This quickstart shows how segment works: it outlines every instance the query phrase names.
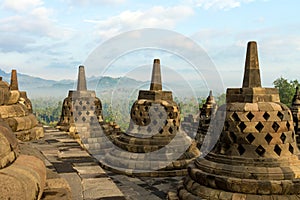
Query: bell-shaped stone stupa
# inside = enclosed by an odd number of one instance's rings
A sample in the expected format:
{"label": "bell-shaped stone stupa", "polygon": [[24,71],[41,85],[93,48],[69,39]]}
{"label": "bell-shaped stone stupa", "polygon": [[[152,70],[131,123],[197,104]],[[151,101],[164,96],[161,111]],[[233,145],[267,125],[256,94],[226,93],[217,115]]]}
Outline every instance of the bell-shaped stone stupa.
{"label": "bell-shaped stone stupa", "polygon": [[[216,114],[216,120],[224,124],[220,137],[212,151],[203,158],[197,158],[188,168],[188,175],[181,184],[178,189],[177,198],[169,194],[169,199],[182,199],[186,200],[195,199],[300,199],[300,168],[299,151],[296,143],[292,115],[290,110],[287,106],[280,102],[278,90],[274,88],[262,88],[261,83],[258,60],[257,46],[256,42],[249,42],[247,52],[244,79],[242,88],[234,89],[227,89],[226,104],[220,107]],[[225,121],[220,117],[225,115]]]}
{"label": "bell-shaped stone stupa", "polygon": [[11,75],[11,81],[10,86],[7,82],[3,81],[1,76],[0,83],[0,117],[10,126],[12,130],[15,134],[17,138],[23,141],[26,141],[39,138],[44,136],[44,131],[42,126],[38,122],[36,118],[32,112],[32,106],[31,102],[28,98],[26,92],[22,91],[19,91],[18,81],[17,74],[16,70],[12,70]]}
{"label": "bell-shaped stone stupa", "polygon": [[138,100],[135,101],[131,109],[131,121],[127,131],[118,135],[111,135],[111,141],[118,147],[108,153],[102,163],[109,168],[114,169],[120,172],[142,176],[168,176],[181,175],[185,173],[187,164],[194,158],[200,154],[195,144],[190,147],[191,139],[187,136],[179,131],[180,121],[180,113],[177,104],[173,101],[172,92],[162,90],[161,68],[159,59],[155,59],[153,65],[151,82],[150,86],[150,90],[139,90]]}

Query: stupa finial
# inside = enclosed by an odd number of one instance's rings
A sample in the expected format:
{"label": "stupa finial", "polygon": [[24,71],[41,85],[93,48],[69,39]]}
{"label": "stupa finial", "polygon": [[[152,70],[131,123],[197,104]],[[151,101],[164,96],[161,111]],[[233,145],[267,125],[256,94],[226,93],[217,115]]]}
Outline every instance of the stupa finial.
{"label": "stupa finial", "polygon": [[18,85],[17,72],[14,68],[11,72],[11,79],[10,86],[10,90],[18,90]]}
{"label": "stupa finial", "polygon": [[243,84],[243,88],[248,88],[261,87],[261,82],[259,64],[258,57],[257,44],[255,41],[252,41],[248,42],[246,57]]}
{"label": "stupa finial", "polygon": [[77,91],[86,91],[87,89],[86,80],[84,66],[80,65],[82,66],[79,66],[78,78],[77,87]]}
{"label": "stupa finial", "polygon": [[158,59],[154,59],[152,74],[151,84],[150,86],[150,90],[162,90],[161,72],[160,65],[160,60]]}

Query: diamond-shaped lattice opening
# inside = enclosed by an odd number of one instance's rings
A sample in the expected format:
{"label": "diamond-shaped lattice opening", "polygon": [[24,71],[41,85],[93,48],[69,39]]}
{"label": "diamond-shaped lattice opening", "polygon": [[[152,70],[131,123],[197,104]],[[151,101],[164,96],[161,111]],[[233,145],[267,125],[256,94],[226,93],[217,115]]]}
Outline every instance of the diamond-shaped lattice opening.
{"label": "diamond-shaped lattice opening", "polygon": [[167,130],[172,134],[173,134],[173,128],[171,127]]}
{"label": "diamond-shaped lattice opening", "polygon": [[154,126],[155,125],[158,123],[156,119],[154,119],[153,122]]}
{"label": "diamond-shaped lattice opening", "polygon": [[279,145],[276,144],[274,148],[275,153],[279,156],[280,156],[282,150],[281,149],[279,146]]}
{"label": "diamond-shaped lattice opening", "polygon": [[141,111],[139,114],[141,118],[143,114],[143,113]]}
{"label": "diamond-shaped lattice opening", "polygon": [[144,126],[145,125],[147,124],[147,119],[145,117],[142,121]]}
{"label": "diamond-shaped lattice opening", "polygon": [[240,122],[238,126],[240,128],[241,132],[243,132],[247,126],[246,126],[244,122]]}
{"label": "diamond-shaped lattice opening", "polygon": [[86,120],[86,118],[84,117],[82,117],[82,121],[85,122]]}
{"label": "diamond-shaped lattice opening", "polygon": [[246,138],[250,144],[255,140],[255,138],[252,133],[249,133],[246,137]]}
{"label": "diamond-shaped lattice opening", "polygon": [[289,150],[293,155],[294,153],[294,148],[290,143],[289,145]]}
{"label": "diamond-shaped lattice opening", "polygon": [[273,138],[268,132],[267,135],[266,134],[265,139],[268,143],[269,144]]}
{"label": "diamond-shaped lattice opening", "polygon": [[161,134],[163,133],[163,129],[161,128],[159,131],[160,135]]}
{"label": "diamond-shaped lattice opening", "polygon": [[81,106],[83,104],[81,100],[79,103]]}
{"label": "diamond-shaped lattice opening", "polygon": [[232,115],[232,119],[235,121],[240,121],[240,119],[237,113],[234,112]]}
{"label": "diamond-shaped lattice opening", "polygon": [[229,125],[228,121],[225,121],[224,126],[224,131],[228,131],[229,127]]}
{"label": "diamond-shaped lattice opening", "polygon": [[277,132],[280,126],[279,126],[277,122],[274,122],[272,126],[272,128],[273,128],[275,132]]}
{"label": "diamond-shaped lattice opening", "polygon": [[280,137],[280,138],[282,141],[282,143],[284,143],[286,139],[286,136],[283,132]]}
{"label": "diamond-shaped lattice opening", "polygon": [[93,122],[94,121],[94,117],[92,117],[89,119]]}
{"label": "diamond-shaped lattice opening", "polygon": [[260,132],[261,132],[264,127],[264,125],[260,122],[254,127]]}
{"label": "diamond-shaped lattice opening", "polygon": [[158,116],[159,116],[160,120],[161,118],[162,120],[163,114],[161,111]]}
{"label": "diamond-shaped lattice opening", "polygon": [[76,117],[74,119],[76,123],[78,120],[78,118]]}
{"label": "diamond-shaped lattice opening", "polygon": [[152,130],[150,126],[147,128],[147,132],[150,133]]}
{"label": "diamond-shaped lattice opening", "polygon": [[240,144],[237,149],[240,155],[243,155],[245,151],[245,148]]}
{"label": "diamond-shaped lattice opening", "polygon": [[173,118],[173,113],[171,111],[168,116],[170,117],[168,118]]}
{"label": "diamond-shaped lattice opening", "polygon": [[81,116],[82,114],[81,110],[80,112],[79,110],[78,115]]}
{"label": "diamond-shaped lattice opening", "polygon": [[287,121],[286,125],[288,129],[289,132],[290,130],[290,123]]}
{"label": "diamond-shaped lattice opening", "polygon": [[88,111],[87,110],[86,115],[89,115],[91,113]]}
{"label": "diamond-shaped lattice opening", "polygon": [[173,120],[173,125],[176,126],[176,120]]}
{"label": "diamond-shaped lattice opening", "polygon": [[148,111],[150,109],[148,108],[150,107],[146,106],[144,107],[145,111]]}
{"label": "diamond-shaped lattice opening", "polygon": [[237,138],[235,134],[233,133],[235,132],[230,132],[229,135],[230,133],[230,137],[233,143],[236,143]]}
{"label": "diamond-shaped lattice opening", "polygon": [[270,116],[266,111],[263,116],[263,118],[267,121],[270,117]]}
{"label": "diamond-shaped lattice opening", "polygon": [[93,110],[94,110],[94,106],[91,106],[90,109]]}
{"label": "diamond-shaped lattice opening", "polygon": [[256,148],[255,152],[256,150],[256,152],[259,156],[263,156],[266,150],[260,145]]}
{"label": "diamond-shaped lattice opening", "polygon": [[284,116],[282,112],[278,111],[277,115],[282,121]]}
{"label": "diamond-shaped lattice opening", "polygon": [[250,121],[254,118],[254,116],[250,111],[246,116]]}
{"label": "diamond-shaped lattice opening", "polygon": [[85,103],[88,105],[91,103],[88,101]]}

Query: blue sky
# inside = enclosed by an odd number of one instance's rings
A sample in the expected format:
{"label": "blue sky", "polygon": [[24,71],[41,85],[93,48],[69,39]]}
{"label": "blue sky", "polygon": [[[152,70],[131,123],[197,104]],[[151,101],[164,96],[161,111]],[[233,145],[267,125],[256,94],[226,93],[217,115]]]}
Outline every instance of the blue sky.
{"label": "blue sky", "polygon": [[[258,42],[261,73],[264,86],[272,86],[272,81],[281,76],[290,79],[299,79],[300,69],[300,20],[299,13],[300,1],[291,0],[190,0],[160,1],[156,0],[148,1],[124,0],[53,0],[49,1],[41,0],[2,0],[0,4],[0,67],[7,72],[14,68],[23,73],[49,79],[75,79],[78,65],[85,62],[93,50],[112,37],[132,30],[146,28],[160,28],[174,31],[192,39],[207,52],[221,76],[225,87],[241,87],[246,47],[247,41],[254,40]],[[146,51],[142,51],[139,55],[129,55],[124,60],[123,65],[126,66],[126,60],[130,60],[131,64],[142,66],[151,63],[154,57],[159,57],[162,53],[161,62],[168,66],[174,66],[180,62],[170,59],[164,59],[163,53],[156,51],[142,55]],[[99,70],[86,66],[86,72],[87,76],[100,75]],[[126,74],[126,67],[118,72],[113,70],[106,75],[119,76]],[[178,73],[183,73],[189,70],[183,70],[178,68]]]}

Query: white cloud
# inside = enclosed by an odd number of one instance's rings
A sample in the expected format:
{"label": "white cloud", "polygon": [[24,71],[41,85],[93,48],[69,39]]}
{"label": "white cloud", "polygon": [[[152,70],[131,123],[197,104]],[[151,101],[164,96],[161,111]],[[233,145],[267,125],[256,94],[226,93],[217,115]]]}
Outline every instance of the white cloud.
{"label": "white cloud", "polygon": [[40,0],[28,0],[24,1],[10,0],[6,1],[2,4],[2,8],[9,8],[15,11],[15,12],[0,19],[0,40],[10,41],[14,41],[13,44],[15,44],[10,46],[5,42],[0,42],[6,44],[0,48],[1,51],[16,51],[21,52],[25,50],[30,50],[29,46],[33,46],[41,40],[44,40],[45,38],[52,39],[66,39],[72,34],[72,30],[58,25],[55,20],[52,19],[53,10],[44,6],[44,2]]}
{"label": "white cloud", "polygon": [[121,4],[126,2],[126,0],[61,0],[67,3],[72,5],[76,4],[83,5],[96,5],[94,4],[101,5],[116,5]]}
{"label": "white cloud", "polygon": [[211,9],[224,10],[228,10],[233,8],[240,7],[242,3],[248,3],[253,1],[255,0],[191,0],[193,4],[199,7],[206,9]]}
{"label": "white cloud", "polygon": [[160,6],[156,6],[147,10],[141,11],[142,10],[132,11],[127,10],[120,13],[119,15],[113,16],[104,20],[85,20],[85,22],[96,23],[96,33],[100,36],[106,38],[110,37],[119,33],[123,31],[140,28],[163,28],[170,29],[175,27],[177,23],[186,18],[194,14],[194,10],[190,7],[184,6],[164,7]]}
{"label": "white cloud", "polygon": [[8,0],[4,0],[3,4],[2,2],[2,7],[10,9],[16,11],[20,12],[21,11],[25,11],[32,8],[43,5],[43,2],[40,0]]}

